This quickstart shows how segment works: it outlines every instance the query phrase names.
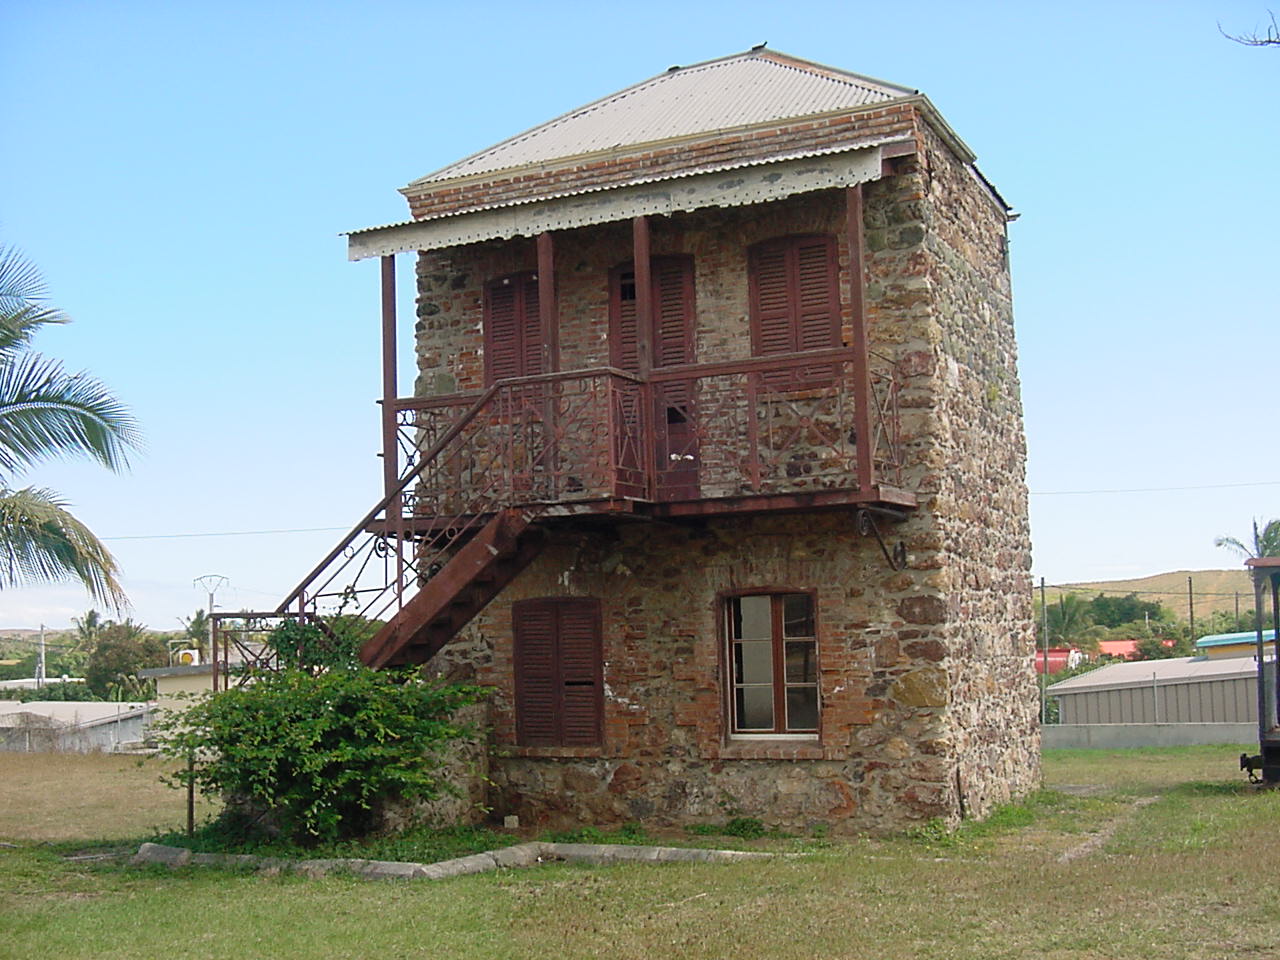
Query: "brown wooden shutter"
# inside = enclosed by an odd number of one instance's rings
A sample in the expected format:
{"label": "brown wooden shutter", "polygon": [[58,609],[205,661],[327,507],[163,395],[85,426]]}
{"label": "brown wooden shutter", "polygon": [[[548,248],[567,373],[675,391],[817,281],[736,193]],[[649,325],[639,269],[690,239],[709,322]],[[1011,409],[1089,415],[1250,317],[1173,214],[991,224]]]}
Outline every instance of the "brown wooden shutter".
{"label": "brown wooden shutter", "polygon": [[654,344],[654,367],[660,367],[693,362],[694,291],[692,259],[687,257],[668,257],[656,259],[653,264],[653,306],[655,321]]}
{"label": "brown wooden shutter", "polygon": [[601,743],[603,704],[602,658],[598,601],[577,600],[558,602],[560,679],[562,686],[561,742],[566,745],[595,745]]}
{"label": "brown wooden shutter", "polygon": [[539,308],[539,282],[536,275],[528,274],[521,278],[520,289],[521,314],[520,318],[522,362],[520,376],[531,376],[546,372],[543,367],[543,347]]}
{"label": "brown wooden shutter", "polygon": [[837,345],[839,324],[839,289],[838,266],[835,244],[831,237],[818,237],[799,240],[793,247],[795,262],[795,311],[797,319],[796,350],[830,348]]}
{"label": "brown wooden shutter", "polygon": [[499,279],[486,284],[484,302],[484,334],[486,382],[512,377],[536,375],[543,372],[541,335],[538,302],[538,282],[535,274],[527,273]]}
{"label": "brown wooden shutter", "polygon": [[490,383],[496,380],[518,375],[520,363],[517,288],[515,284],[498,281],[486,285],[484,308],[484,338],[486,381]]}
{"label": "brown wooden shutter", "polygon": [[623,283],[634,285],[634,273],[631,265],[625,264],[614,269],[610,275],[610,364],[618,368],[630,372],[636,372],[638,368],[637,304],[634,297],[623,299]]}
{"label": "brown wooden shutter", "polygon": [[599,601],[592,599],[539,599],[517,602],[512,609],[515,647],[514,655],[517,737],[519,744],[534,746],[571,746],[596,745],[602,742],[603,694],[603,666]]}
{"label": "brown wooden shutter", "polygon": [[524,745],[556,745],[558,741],[557,716],[558,712],[556,646],[556,612],[553,605],[545,601],[534,600],[518,603],[513,607],[515,696],[518,742]]}
{"label": "brown wooden shutter", "polygon": [[775,244],[753,249],[749,262],[749,290],[751,305],[753,352],[758,355],[792,352],[794,347],[790,274],[786,248]]}

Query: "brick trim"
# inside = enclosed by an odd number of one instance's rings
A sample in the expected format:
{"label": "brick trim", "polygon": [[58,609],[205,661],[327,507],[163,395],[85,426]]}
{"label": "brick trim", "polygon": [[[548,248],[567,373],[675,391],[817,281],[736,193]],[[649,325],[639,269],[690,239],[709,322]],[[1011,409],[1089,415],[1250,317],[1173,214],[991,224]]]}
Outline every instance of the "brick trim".
{"label": "brick trim", "polygon": [[731,162],[805,150],[816,150],[847,143],[852,147],[859,141],[896,135],[913,135],[919,143],[918,112],[915,103],[905,102],[829,117],[808,118],[768,129],[741,130],[627,155],[592,159],[581,157],[559,166],[496,172],[490,177],[461,183],[446,181],[405,190],[414,220],[468,213],[482,207],[541,198],[568,190],[576,192],[624,185],[642,176],[646,179],[695,171]]}

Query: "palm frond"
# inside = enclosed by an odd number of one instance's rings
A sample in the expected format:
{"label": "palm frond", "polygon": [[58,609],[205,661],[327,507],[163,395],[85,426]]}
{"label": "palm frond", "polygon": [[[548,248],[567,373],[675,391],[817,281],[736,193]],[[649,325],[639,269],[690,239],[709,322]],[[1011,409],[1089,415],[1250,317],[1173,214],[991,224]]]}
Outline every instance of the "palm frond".
{"label": "palm frond", "polygon": [[1250,558],[1253,554],[1241,541],[1233,537],[1224,536],[1215,538],[1214,543],[1215,547],[1225,547],[1239,553],[1243,558]]}
{"label": "palm frond", "polygon": [[137,423],[124,405],[114,398],[103,384],[85,373],[68,375],[59,363],[35,353],[24,353],[12,358],[0,354],[0,470],[13,473],[42,460],[86,456],[115,471],[127,467],[127,451],[141,446]]}
{"label": "palm frond", "polygon": [[27,345],[39,326],[69,322],[67,316],[62,311],[46,304],[47,292],[43,278],[36,267],[15,248],[0,245],[0,353]]}
{"label": "palm frond", "polygon": [[1252,543],[1248,545],[1236,538],[1227,536],[1215,538],[1214,543],[1216,547],[1227,547],[1245,558],[1280,557],[1280,519],[1272,519],[1260,528],[1256,518],[1252,525]]}
{"label": "palm frond", "polygon": [[18,490],[0,489],[0,590],[36,584],[76,580],[82,583],[95,601],[121,610],[129,603],[118,581],[119,572],[114,558],[92,532],[66,509],[67,505],[50,490],[30,487]]}

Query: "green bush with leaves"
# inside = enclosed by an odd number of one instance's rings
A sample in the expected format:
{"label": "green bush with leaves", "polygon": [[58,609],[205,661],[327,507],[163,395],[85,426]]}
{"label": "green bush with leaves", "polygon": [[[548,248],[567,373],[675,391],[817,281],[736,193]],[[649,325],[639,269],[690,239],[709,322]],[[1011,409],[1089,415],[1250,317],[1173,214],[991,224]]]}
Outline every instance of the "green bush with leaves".
{"label": "green bush with leaves", "polygon": [[175,784],[195,783],[201,791],[260,812],[291,841],[305,845],[363,835],[374,827],[379,804],[391,800],[429,800],[450,789],[440,774],[449,746],[474,732],[456,720],[457,710],[478,700],[481,688],[427,682],[413,673],[380,672],[359,668],[312,674],[301,669],[263,675],[247,686],[203,697],[184,711],[171,713],[157,724],[164,754],[192,765],[175,776]]}

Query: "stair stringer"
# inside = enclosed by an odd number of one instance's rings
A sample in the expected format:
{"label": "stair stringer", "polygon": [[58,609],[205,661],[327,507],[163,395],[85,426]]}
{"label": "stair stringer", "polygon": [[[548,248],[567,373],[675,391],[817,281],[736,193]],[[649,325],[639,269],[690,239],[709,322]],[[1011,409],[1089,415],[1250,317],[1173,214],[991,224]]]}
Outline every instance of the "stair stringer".
{"label": "stair stringer", "polygon": [[361,660],[373,669],[426,663],[476,615],[541,552],[546,540],[544,530],[532,525],[538,513],[534,510],[508,507],[495,514],[361,649]]}

